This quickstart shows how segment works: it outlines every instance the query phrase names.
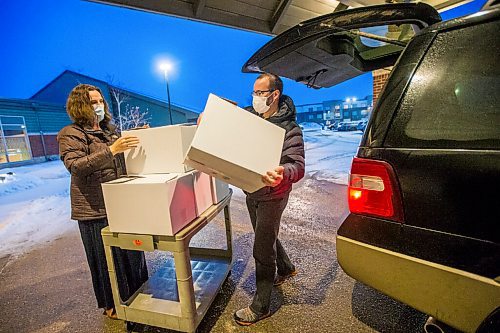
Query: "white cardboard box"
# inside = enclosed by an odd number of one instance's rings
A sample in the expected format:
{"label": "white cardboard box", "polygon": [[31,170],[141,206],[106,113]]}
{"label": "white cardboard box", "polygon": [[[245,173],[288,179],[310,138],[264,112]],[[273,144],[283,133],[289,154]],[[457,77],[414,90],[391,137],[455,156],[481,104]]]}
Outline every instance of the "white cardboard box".
{"label": "white cardboard box", "polygon": [[128,175],[162,174],[167,173],[182,173],[193,169],[183,164],[184,158],[196,131],[196,126],[184,125],[172,125],[169,126],[123,131],[122,136],[129,135],[138,137],[140,142],[138,147],[125,152],[125,159]]}
{"label": "white cardboard box", "polygon": [[110,231],[115,232],[160,235],[173,235],[187,225],[197,217],[195,204],[192,173],[182,174],[158,174],[139,177],[125,177],[102,184],[103,191]]}
{"label": "white cardboard box", "polygon": [[217,204],[225,198],[229,193],[229,186],[227,183],[216,178],[211,177],[212,182],[211,186],[212,194],[212,200],[213,204]]}
{"label": "white cardboard box", "polygon": [[213,178],[205,173],[196,170],[189,172],[192,174],[194,183],[194,193],[196,205],[196,213],[198,217],[213,204],[212,195],[212,187],[211,183]]}
{"label": "white cardboard box", "polygon": [[185,164],[251,193],[265,186],[261,178],[267,171],[272,170],[279,165],[285,134],[285,130],[210,93],[202,118],[186,156]]}

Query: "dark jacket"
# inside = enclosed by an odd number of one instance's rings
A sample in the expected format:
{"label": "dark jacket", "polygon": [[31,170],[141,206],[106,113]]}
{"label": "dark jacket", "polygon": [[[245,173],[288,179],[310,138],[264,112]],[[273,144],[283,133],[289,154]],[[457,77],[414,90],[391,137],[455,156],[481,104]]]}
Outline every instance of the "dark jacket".
{"label": "dark jacket", "polygon": [[119,154],[114,157],[111,152],[109,147],[118,137],[113,127],[100,130],[85,129],[78,125],[72,124],[63,128],[58,134],[57,138],[59,145],[59,151],[61,159],[71,175],[71,185],[70,189],[71,205],[71,218],[79,221],[92,220],[106,217],[104,201],[101,187],[101,183],[116,179],[121,175],[125,173],[123,158]]}
{"label": "dark jacket", "polygon": [[[285,129],[286,131],[280,162],[280,165],[284,167],[283,181],[278,186],[274,187],[267,186],[253,193],[246,193],[251,199],[259,201],[265,201],[282,198],[288,194],[292,188],[292,184],[303,178],[305,171],[305,161],[304,144],[302,131],[296,122],[296,110],[292,100],[289,96],[281,95],[278,105],[279,109],[274,115],[267,119],[270,122]],[[258,115],[250,106],[247,110]]]}

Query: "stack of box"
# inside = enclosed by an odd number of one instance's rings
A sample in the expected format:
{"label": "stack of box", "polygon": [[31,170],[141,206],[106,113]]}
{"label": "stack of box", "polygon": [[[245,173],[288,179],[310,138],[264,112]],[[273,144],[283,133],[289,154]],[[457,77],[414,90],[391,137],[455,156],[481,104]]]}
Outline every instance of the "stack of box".
{"label": "stack of box", "polygon": [[228,193],[227,183],[225,193],[223,190],[224,186],[219,184],[220,190],[215,190],[216,185],[209,176],[184,165],[184,158],[196,131],[196,126],[175,125],[162,127],[124,131],[123,136],[131,135],[139,138],[140,144],[137,148],[127,151],[125,155],[128,176],[102,184],[110,231],[115,232],[160,235],[174,235],[217,201],[217,195],[225,197]]}
{"label": "stack of box", "polygon": [[285,134],[285,130],[217,96],[210,94],[200,123],[187,153],[185,164],[244,190],[250,193],[254,192],[265,186],[261,177],[268,171],[273,170],[279,165]]}
{"label": "stack of box", "polygon": [[173,235],[183,228],[213,204],[217,204],[229,194],[228,183],[251,193],[264,187],[262,176],[279,165],[284,138],[285,130],[214,95],[210,94],[199,126],[178,125],[128,131],[124,131],[123,135],[132,135],[139,138],[140,146],[125,153],[128,176],[102,185],[110,229],[113,232],[135,233],[161,235]]}

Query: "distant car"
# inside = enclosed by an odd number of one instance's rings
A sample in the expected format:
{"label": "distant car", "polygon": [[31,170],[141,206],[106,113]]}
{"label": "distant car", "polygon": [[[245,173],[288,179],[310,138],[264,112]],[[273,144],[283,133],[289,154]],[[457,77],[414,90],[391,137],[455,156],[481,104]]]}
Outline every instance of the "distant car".
{"label": "distant car", "polygon": [[356,129],[362,131],[363,133],[367,125],[367,121],[365,120],[361,121],[360,121],[356,127]]}
{"label": "distant car", "polygon": [[357,130],[357,124],[352,122],[340,122],[337,128],[338,131],[353,131]]}
{"label": "distant car", "polygon": [[332,130],[337,130],[338,126],[338,122],[334,122],[332,123],[328,125],[327,124],[327,129]]}
{"label": "distant car", "polygon": [[354,278],[463,332],[500,332],[500,213],[499,206],[500,172],[500,37],[500,9],[497,0],[490,0],[484,10],[469,16],[442,22],[436,9],[424,3],[401,3],[356,8],[337,12],[306,21],[274,38],[253,55],[244,67],[248,71],[265,71],[290,78],[316,88],[331,86],[366,72],[395,65],[377,101],[352,164],[348,192],[349,213],[338,230],[336,246],[338,261],[345,272]]}

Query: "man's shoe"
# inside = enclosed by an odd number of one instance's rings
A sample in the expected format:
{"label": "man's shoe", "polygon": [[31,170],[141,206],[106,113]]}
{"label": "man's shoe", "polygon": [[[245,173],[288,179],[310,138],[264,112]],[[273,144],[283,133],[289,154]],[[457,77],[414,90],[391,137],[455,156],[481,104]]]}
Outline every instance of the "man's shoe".
{"label": "man's shoe", "polygon": [[274,280],[273,285],[275,286],[279,286],[281,285],[289,279],[297,275],[298,272],[295,268],[293,271],[285,275],[277,275]]}
{"label": "man's shoe", "polygon": [[260,314],[260,315],[254,312],[249,308],[251,307],[246,307],[235,312],[234,315],[234,320],[235,320],[237,324],[244,326],[248,326],[268,317],[271,315],[270,311],[264,314]]}

